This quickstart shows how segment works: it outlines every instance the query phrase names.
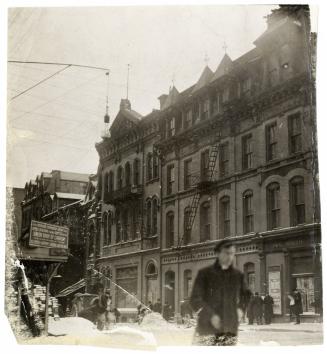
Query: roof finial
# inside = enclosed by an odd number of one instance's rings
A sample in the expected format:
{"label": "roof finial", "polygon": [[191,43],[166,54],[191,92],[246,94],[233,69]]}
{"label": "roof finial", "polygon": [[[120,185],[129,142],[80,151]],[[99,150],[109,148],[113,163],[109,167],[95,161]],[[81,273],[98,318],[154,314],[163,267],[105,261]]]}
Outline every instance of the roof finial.
{"label": "roof finial", "polygon": [[173,73],[172,78],[172,89],[175,85],[175,73]]}
{"label": "roof finial", "polygon": [[109,100],[108,98],[109,96],[109,71],[104,74],[107,76],[106,91],[106,112],[104,117],[104,121],[106,124],[109,123],[110,120],[109,115],[109,102],[108,104]]}
{"label": "roof finial", "polygon": [[207,52],[205,52],[204,60],[206,65],[207,66],[208,66],[209,60],[209,58]]}
{"label": "roof finial", "polygon": [[222,47],[225,53],[226,54],[228,46],[227,48],[227,45],[225,41],[224,42]]}
{"label": "roof finial", "polygon": [[130,64],[128,64],[127,67],[127,80],[126,95],[126,99],[128,99],[129,93],[129,78]]}

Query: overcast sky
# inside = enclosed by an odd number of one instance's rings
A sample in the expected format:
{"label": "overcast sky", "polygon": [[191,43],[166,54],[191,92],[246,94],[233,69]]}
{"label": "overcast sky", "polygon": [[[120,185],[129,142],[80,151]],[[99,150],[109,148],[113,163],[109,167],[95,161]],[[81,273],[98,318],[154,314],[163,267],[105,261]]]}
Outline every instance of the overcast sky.
{"label": "overcast sky", "polygon": [[[253,42],[266,28],[264,16],[270,12],[272,5],[244,6],[134,7],[78,8],[27,8],[10,10],[8,22],[8,60],[17,60],[70,63],[105,67],[110,69],[109,94],[110,115],[112,123],[119,108],[120,99],[126,97],[127,63],[131,65],[129,96],[133,109],[144,115],[159,107],[157,97],[168,91],[173,79],[176,87],[180,91],[195,83],[204,67],[206,54],[211,69],[215,70],[224,53],[224,41],[227,46],[227,52],[233,60],[252,48]],[[8,114],[7,185],[24,187],[25,182],[34,178],[43,171],[58,169],[77,172],[96,173],[99,158],[93,144],[100,140],[105,110],[106,88],[105,71],[75,68],[69,68],[29,92],[11,100],[15,95],[62,68],[57,66],[8,64]]]}

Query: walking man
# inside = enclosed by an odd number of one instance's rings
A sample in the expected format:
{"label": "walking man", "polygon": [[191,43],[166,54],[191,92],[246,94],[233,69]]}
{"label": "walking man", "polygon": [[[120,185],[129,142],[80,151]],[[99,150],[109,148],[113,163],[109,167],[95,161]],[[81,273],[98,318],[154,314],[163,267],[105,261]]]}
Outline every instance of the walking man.
{"label": "walking man", "polygon": [[191,296],[190,302],[192,309],[198,314],[197,325],[193,345],[215,345],[219,346],[236,345],[239,322],[242,317],[245,310],[251,293],[245,284],[243,273],[233,267],[236,249],[232,241],[225,238],[217,244],[214,249],[217,258],[214,264],[200,270],[195,280]]}
{"label": "walking man", "polygon": [[255,295],[253,301],[253,311],[254,319],[257,323],[259,325],[263,324],[262,323],[263,305],[263,301],[258,292],[255,292]]}
{"label": "walking man", "polygon": [[272,319],[273,315],[273,307],[274,301],[272,297],[268,294],[266,294],[263,301],[264,305],[264,312],[265,324],[271,324]]}

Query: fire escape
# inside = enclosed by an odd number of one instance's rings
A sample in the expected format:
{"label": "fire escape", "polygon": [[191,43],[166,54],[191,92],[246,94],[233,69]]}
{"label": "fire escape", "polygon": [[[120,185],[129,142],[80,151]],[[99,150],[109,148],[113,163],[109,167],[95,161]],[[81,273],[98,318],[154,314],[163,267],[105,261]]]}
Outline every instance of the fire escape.
{"label": "fire escape", "polygon": [[192,198],[190,206],[188,217],[185,224],[184,234],[179,239],[176,249],[180,249],[182,246],[186,236],[190,235],[194,222],[197,212],[201,196],[201,192],[206,188],[210,186],[214,181],[215,172],[215,168],[219,151],[220,135],[218,135],[215,142],[212,146],[210,152],[208,163],[205,169],[206,173],[196,177],[195,181],[192,184],[196,186],[196,191]]}

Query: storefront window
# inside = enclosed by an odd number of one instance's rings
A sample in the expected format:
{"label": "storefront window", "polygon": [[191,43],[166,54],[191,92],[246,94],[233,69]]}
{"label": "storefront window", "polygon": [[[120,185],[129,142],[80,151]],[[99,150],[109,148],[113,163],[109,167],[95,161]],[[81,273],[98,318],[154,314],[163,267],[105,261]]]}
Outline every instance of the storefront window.
{"label": "storefront window", "polygon": [[312,276],[298,276],[300,277],[296,277],[296,286],[299,291],[300,291],[302,299],[303,312],[313,313],[315,312],[314,301],[315,303],[314,292],[314,277]]}

